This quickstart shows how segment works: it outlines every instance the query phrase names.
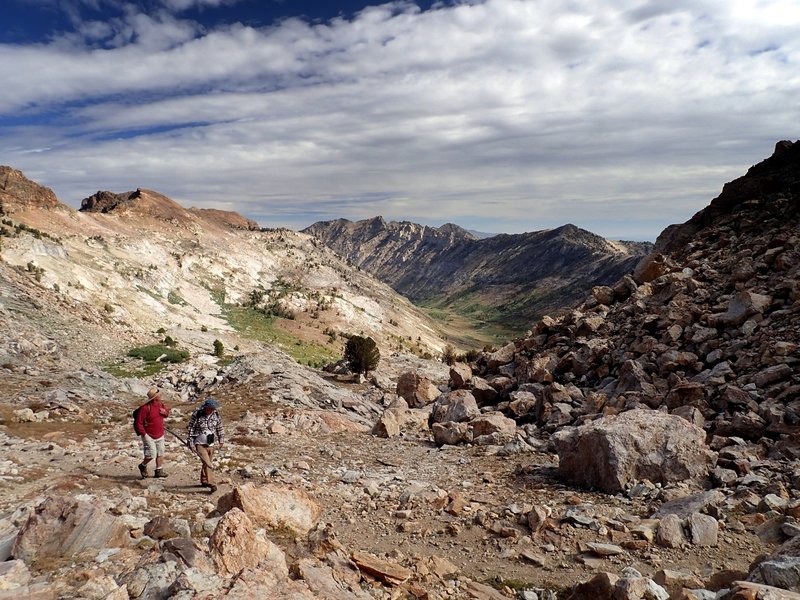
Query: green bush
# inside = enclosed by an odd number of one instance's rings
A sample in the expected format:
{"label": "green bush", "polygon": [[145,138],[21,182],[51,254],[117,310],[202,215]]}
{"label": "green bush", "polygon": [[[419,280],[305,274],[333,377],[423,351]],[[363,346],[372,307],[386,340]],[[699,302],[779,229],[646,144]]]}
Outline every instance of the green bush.
{"label": "green bush", "polygon": [[380,359],[380,353],[374,340],[370,337],[363,337],[355,335],[350,337],[345,347],[344,359],[348,361],[351,371],[358,373],[366,373],[374,369],[378,366]]}
{"label": "green bush", "polygon": [[173,347],[177,345],[177,343],[170,335],[166,336],[162,342],[163,345],[166,346]]}
{"label": "green bush", "polygon": [[154,362],[164,354],[163,362],[178,363],[186,361],[189,357],[188,351],[167,347],[164,345],[156,344],[130,349],[127,356],[129,356],[143,359],[146,362]]}
{"label": "green bush", "polygon": [[224,356],[224,347],[223,342],[216,338],[213,343],[214,353],[213,351],[214,356],[220,357],[220,358]]}

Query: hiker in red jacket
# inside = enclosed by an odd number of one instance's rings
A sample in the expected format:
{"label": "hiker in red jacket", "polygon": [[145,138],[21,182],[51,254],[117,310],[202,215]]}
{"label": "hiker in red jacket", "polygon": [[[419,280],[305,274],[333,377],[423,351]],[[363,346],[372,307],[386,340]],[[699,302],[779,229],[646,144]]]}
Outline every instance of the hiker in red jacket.
{"label": "hiker in red jacket", "polygon": [[162,467],[164,462],[165,446],[164,437],[165,431],[163,419],[169,415],[170,410],[163,402],[162,394],[158,388],[152,388],[147,393],[148,401],[138,411],[134,425],[135,430],[142,440],[144,457],[142,463],[138,467],[142,478],[148,477],[147,465],[155,456],[156,466],[154,477],[161,478],[167,476]]}

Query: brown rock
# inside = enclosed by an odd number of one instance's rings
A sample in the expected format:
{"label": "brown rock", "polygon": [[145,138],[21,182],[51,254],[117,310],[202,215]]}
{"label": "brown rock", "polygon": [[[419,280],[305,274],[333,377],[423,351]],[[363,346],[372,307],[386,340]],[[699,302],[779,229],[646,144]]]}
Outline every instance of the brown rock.
{"label": "brown rock", "polygon": [[69,557],[86,550],[108,547],[124,547],[128,545],[129,539],[128,529],[123,520],[110,514],[97,502],[80,501],[69,497],[56,496],[47,498],[38,506],[20,531],[12,548],[12,556],[29,562],[46,558]]}
{"label": "brown rock", "polygon": [[658,545],[670,548],[681,548],[687,544],[687,540],[684,533],[682,520],[676,515],[670,514],[660,520],[658,530],[656,536],[656,542]]}
{"label": "brown rock", "polygon": [[622,491],[644,478],[657,483],[679,481],[707,474],[717,456],[705,446],[705,431],[679,417],[645,409],[629,411],[613,417],[605,417],[578,427],[565,428],[555,434],[552,438],[559,456],[559,473],[565,480],[583,486],[610,492]]}
{"label": "brown rock", "polygon": [[718,533],[719,527],[717,521],[711,516],[700,513],[693,513],[688,519],[687,525],[689,530],[691,540],[693,544],[699,546],[712,547],[717,546],[718,540]]}
{"label": "brown rock", "polygon": [[450,387],[456,389],[464,387],[470,384],[472,379],[472,370],[468,364],[458,362],[451,366],[449,374],[449,383]]}
{"label": "brown rock", "polygon": [[510,438],[514,436],[516,432],[516,422],[509,418],[498,412],[483,413],[469,422],[469,425],[472,430],[473,439],[483,436],[490,435],[496,433],[508,436]]}
{"label": "brown rock", "polygon": [[488,356],[488,367],[493,370],[503,365],[510,363],[514,360],[516,349],[515,344],[511,342]]}
{"label": "brown rock", "polygon": [[351,557],[354,563],[364,572],[389,585],[395,586],[401,584],[411,578],[413,574],[409,569],[367,553],[363,552],[354,552]]}
{"label": "brown rock", "polygon": [[212,560],[220,571],[228,575],[235,575],[244,569],[257,567],[261,565],[269,564],[270,571],[283,578],[288,577],[288,569],[283,551],[270,541],[254,532],[255,528],[254,524],[246,514],[237,508],[233,508],[222,516],[209,541],[210,552]]}
{"label": "brown rock", "polygon": [[477,405],[475,398],[470,391],[463,389],[448,392],[440,396],[433,405],[430,417],[430,423],[461,422],[468,421],[480,415],[480,411]]}
{"label": "brown rock", "polygon": [[0,207],[7,214],[12,214],[17,208],[38,208],[51,209],[61,205],[53,191],[30,180],[20,171],[6,166],[0,166]]}
{"label": "brown rock", "polygon": [[591,291],[592,295],[599,304],[606,305],[611,305],[614,301],[614,291],[608,286],[594,286]]}
{"label": "brown rock", "polygon": [[610,573],[601,572],[597,574],[588,581],[576,584],[567,596],[568,600],[611,600],[620,577]]}
{"label": "brown rock", "polygon": [[349,587],[343,590],[341,582],[343,578],[336,573],[331,567],[309,559],[301,559],[297,565],[297,571],[311,591],[318,597],[333,600],[355,600],[359,599],[368,600],[372,597],[361,590]]}
{"label": "brown rock", "polygon": [[736,327],[744,323],[747,318],[753,315],[761,313],[772,303],[772,297],[759,294],[746,290],[742,290],[733,296],[725,313],[720,313],[709,316],[709,321],[712,325],[719,326],[732,326]]}
{"label": "brown rock", "polygon": [[508,600],[507,597],[490,586],[470,580],[463,586],[469,598],[473,600]]}
{"label": "brown rock", "polygon": [[256,526],[268,528],[285,528],[298,535],[305,535],[316,525],[322,512],[321,508],[305,491],[280,485],[272,485],[258,486],[252,483],[246,483],[220,498],[217,505],[217,510],[221,515],[235,508],[244,511]]}
{"label": "brown rock", "polygon": [[468,423],[461,423],[450,421],[443,423],[434,423],[431,428],[435,443],[439,445],[457,445],[463,443],[468,443],[472,441],[472,436],[471,429]]}
{"label": "brown rock", "polygon": [[424,407],[434,401],[441,393],[431,380],[416,373],[412,372],[408,372],[401,375],[398,380],[396,393],[407,402],[409,407],[416,408]]}
{"label": "brown rock", "polygon": [[742,581],[735,582],[729,593],[724,596],[722,600],[800,600],[800,594],[783,589],[767,585]]}
{"label": "brown rock", "polygon": [[670,410],[685,406],[689,406],[701,409],[705,408],[707,403],[706,398],[706,390],[704,384],[689,382],[683,382],[673,387],[666,396],[665,403]]}

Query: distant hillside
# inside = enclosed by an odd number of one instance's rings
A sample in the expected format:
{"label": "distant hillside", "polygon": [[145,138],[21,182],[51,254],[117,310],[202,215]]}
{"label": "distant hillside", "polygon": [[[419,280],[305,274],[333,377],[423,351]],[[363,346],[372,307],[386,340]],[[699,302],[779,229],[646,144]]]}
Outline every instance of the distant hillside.
{"label": "distant hillside", "polygon": [[109,362],[125,356],[125,349],[170,337],[191,352],[209,352],[218,338],[231,353],[235,347],[252,351],[263,343],[278,346],[301,363],[318,365],[340,359],[347,334],[372,336],[383,350],[437,354],[444,344],[433,323],[424,313],[385,284],[350,266],[309,235],[283,229],[261,230],[255,222],[229,211],[186,208],[157,192],[142,189],[121,193],[101,191],[83,200],[80,212],[59,201],[52,191],[26,178],[19,170],[0,166],[0,264],[0,289],[6,297],[35,298],[42,311],[108,334],[95,333],[92,337],[104,339],[103,344],[89,345],[83,353],[96,352]]}
{"label": "distant hillside", "polygon": [[542,315],[559,311],[583,300],[593,286],[613,283],[634,268],[637,262],[652,249],[652,244],[637,242],[613,242],[572,225],[549,230],[512,235],[502,234],[482,239],[455,225],[449,224],[436,228],[405,222],[387,222],[378,217],[353,223],[344,219],[316,223],[303,231],[318,238],[329,247],[352,263],[370,272],[416,303],[431,309],[433,314],[448,322],[457,330],[471,329],[474,334],[473,342],[493,341],[523,332]]}

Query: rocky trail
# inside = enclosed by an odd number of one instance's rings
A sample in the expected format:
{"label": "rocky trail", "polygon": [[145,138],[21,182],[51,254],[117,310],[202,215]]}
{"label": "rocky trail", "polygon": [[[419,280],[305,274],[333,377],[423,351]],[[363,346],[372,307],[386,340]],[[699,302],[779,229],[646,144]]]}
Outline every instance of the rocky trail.
{"label": "rocky trail", "polygon": [[[715,547],[668,548],[649,542],[641,526],[661,503],[652,496],[669,492],[655,489],[632,497],[591,492],[564,485],[556,475],[557,456],[547,449],[546,437],[533,436],[522,446],[435,446],[424,422],[395,439],[378,438],[340,414],[276,405],[263,409],[264,389],[247,398],[239,385],[225,415],[229,441],[216,459],[221,484],[214,495],[196,486],[199,462],[173,438],[168,441],[167,479],[140,479],[136,470],[140,452],[129,422],[123,420],[94,428],[78,437],[78,423],[43,422],[38,431],[21,423],[5,429],[32,438],[3,433],[4,460],[0,464],[0,510],[6,543],[45,497],[65,496],[103,504],[111,514],[125,516],[136,548],[152,547],[155,541],[144,534],[146,524],[157,517],[185,525],[182,532],[203,548],[219,520],[218,501],[232,490],[244,486],[301,490],[320,508],[318,520],[349,553],[365,552],[404,568],[430,598],[494,598],[480,586],[473,593],[461,588],[467,580],[505,591],[506,599],[521,590],[558,593],[600,571],[618,572],[629,565],[651,578],[661,570],[687,569],[699,588],[720,572],[748,572],[752,558],[771,549],[755,534],[755,521],[748,527],[732,517],[723,527]],[[50,557],[43,572],[57,597],[107,597],[84,590],[87,576],[120,578],[120,569],[132,569],[126,552],[124,566],[111,557],[98,562],[98,554],[76,564],[74,557]],[[268,534],[282,546],[291,560],[300,560],[307,551],[300,548],[296,537],[279,528]],[[182,434],[192,404],[175,401],[169,428]],[[450,572],[441,578],[424,574],[431,557]],[[396,597],[397,588],[373,588],[374,597]],[[532,529],[531,514],[548,514],[540,529]],[[214,393],[224,398],[224,387]]]}

